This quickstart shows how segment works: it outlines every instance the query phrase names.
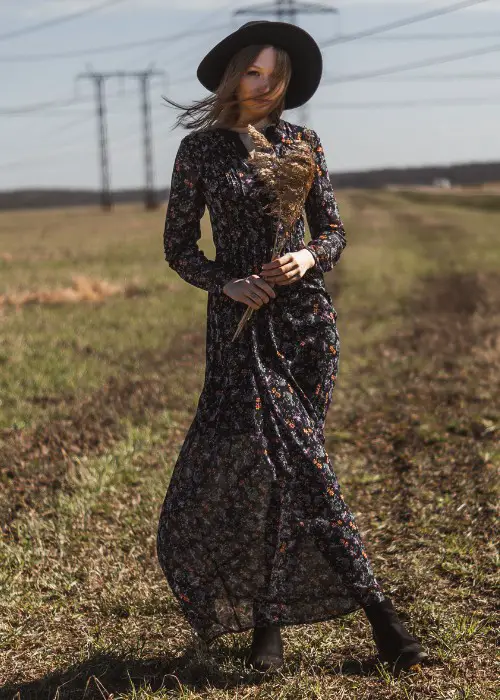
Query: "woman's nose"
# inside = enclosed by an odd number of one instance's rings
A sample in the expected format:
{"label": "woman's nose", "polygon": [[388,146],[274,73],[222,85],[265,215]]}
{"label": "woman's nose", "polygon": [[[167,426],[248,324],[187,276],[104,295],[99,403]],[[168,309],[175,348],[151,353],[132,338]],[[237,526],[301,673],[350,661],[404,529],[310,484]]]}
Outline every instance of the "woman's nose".
{"label": "woman's nose", "polygon": [[269,91],[269,81],[267,78],[263,78],[263,79],[261,82],[261,91],[264,93],[268,93]]}

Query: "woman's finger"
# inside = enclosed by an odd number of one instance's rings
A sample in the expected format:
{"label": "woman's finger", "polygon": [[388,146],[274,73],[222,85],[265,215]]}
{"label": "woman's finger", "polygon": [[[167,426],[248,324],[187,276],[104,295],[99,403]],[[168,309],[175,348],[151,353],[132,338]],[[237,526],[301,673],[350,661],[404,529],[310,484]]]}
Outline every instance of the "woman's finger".
{"label": "woman's finger", "polygon": [[299,264],[294,260],[289,263],[287,263],[278,268],[271,270],[262,270],[261,276],[267,281],[273,280],[273,282],[277,280],[284,279],[283,275],[288,272],[290,272],[300,268]]}
{"label": "woman's finger", "polygon": [[265,291],[258,287],[254,287],[254,288],[248,291],[247,294],[253,300],[257,303],[261,302],[262,303],[267,303],[269,300],[269,298]]}
{"label": "woman's finger", "polygon": [[300,270],[290,278],[284,280],[281,284],[281,286],[289,285],[290,284],[298,281],[301,277]]}

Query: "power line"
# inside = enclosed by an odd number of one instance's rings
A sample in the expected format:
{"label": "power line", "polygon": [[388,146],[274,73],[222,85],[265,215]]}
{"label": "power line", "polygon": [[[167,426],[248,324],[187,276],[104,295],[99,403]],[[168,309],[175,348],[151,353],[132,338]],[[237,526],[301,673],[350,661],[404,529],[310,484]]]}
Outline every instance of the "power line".
{"label": "power line", "polygon": [[26,26],[20,29],[11,31],[0,35],[0,41],[8,40],[31,33],[39,31],[71,21],[75,20],[102,10],[117,4],[128,1],[126,0],[106,0],[105,2],[83,9],[73,13],[60,16],[35,24]]}
{"label": "power line", "polygon": [[45,164],[51,164],[56,159],[62,156],[65,157],[69,153],[79,153],[83,151],[88,151],[88,145],[80,143],[76,144],[73,142],[62,147],[58,147],[56,151],[41,153],[30,157],[4,163],[0,163],[0,170],[22,167],[31,167],[33,164],[41,161]]}
{"label": "power line", "polygon": [[[493,31],[491,32],[448,33],[435,33],[400,34],[385,36],[370,36],[364,37],[367,41],[384,42],[395,42],[418,41],[441,41],[476,40],[490,38],[498,38],[500,35],[499,31]],[[343,39],[342,34],[339,38]],[[348,37],[353,35],[344,35]]]}
{"label": "power line", "polygon": [[[23,167],[30,167],[35,163],[40,162],[44,162],[44,169],[47,164],[51,164],[54,158],[64,157],[69,153],[78,153],[88,150],[88,145],[79,141],[76,144],[74,137],[72,140],[62,144],[58,144],[57,149],[31,155],[25,158],[7,162],[0,162],[0,170]],[[134,131],[130,131],[111,141],[111,146],[128,142],[137,138],[137,132],[134,127]],[[67,129],[58,130],[59,133],[70,128],[74,128],[77,124],[90,119],[92,115],[89,114],[84,121],[80,118],[78,121],[71,122],[66,125]],[[177,134],[172,134],[169,132],[165,135],[163,135],[163,139],[177,138]],[[162,135],[161,128],[158,132]]]}
{"label": "power line", "polygon": [[[50,53],[0,55],[0,63],[26,63],[58,60],[66,58],[76,58],[85,56],[125,51],[157,44],[170,44],[194,35],[209,33],[229,28],[227,23],[207,28],[185,31],[171,35],[156,36],[140,40],[108,45],[104,45],[90,48]],[[340,43],[345,43],[360,38],[377,42],[438,41],[475,40],[499,37],[499,31],[490,32],[452,33],[441,33],[401,34],[390,36],[371,36],[361,37],[352,34],[340,35],[335,39]]]}
{"label": "power line", "polygon": [[[469,80],[479,81],[480,80],[496,80],[500,79],[500,72],[490,71],[485,71],[481,72],[460,73],[438,73],[425,75],[395,76],[380,76],[380,78],[374,77],[382,82],[448,82],[456,80],[464,81]],[[335,76],[325,75],[327,81],[331,79],[335,81]]]}
{"label": "power line", "polygon": [[[88,145],[82,142],[80,138],[77,142],[73,136],[71,140],[59,141],[56,148],[52,147],[49,151],[32,153],[27,157],[7,162],[0,162],[0,170],[28,166],[41,161],[45,164],[63,156],[63,157],[68,153],[77,153],[83,150],[88,151]],[[57,130],[58,135],[63,132],[75,127],[77,124],[76,120],[65,125],[66,128],[61,128]],[[43,141],[45,142],[46,138],[54,134],[54,129],[43,135]],[[79,119],[77,123],[90,120],[90,113],[85,120]]]}
{"label": "power line", "polygon": [[323,109],[359,109],[366,110],[394,108],[420,107],[467,106],[500,105],[500,96],[497,100],[489,96],[485,97],[445,98],[439,98],[427,100],[406,100],[388,101],[356,102],[348,103],[344,102],[330,103],[320,103],[315,105],[316,108]]}
{"label": "power line", "polygon": [[[371,76],[379,82],[387,82],[391,83],[402,82],[419,82],[424,83],[460,81],[475,81],[496,80],[500,79],[500,72],[492,71],[460,73],[441,73],[404,76],[382,74]],[[169,82],[170,86],[196,81],[196,76],[189,75],[182,76],[175,80]],[[322,82],[328,84],[337,82],[338,78],[343,76],[334,76],[329,74],[325,74]]]}
{"label": "power line", "polygon": [[[0,170],[6,169],[12,167],[27,167],[34,163],[42,161],[46,163],[49,158],[52,162],[53,157],[58,157],[62,154],[64,156],[68,153],[79,152],[82,150],[88,150],[87,144],[82,144],[81,139],[76,142],[74,136],[69,140],[58,140],[56,150],[52,146],[50,151],[40,152],[31,155],[27,157],[5,163],[0,163]],[[84,115],[79,115],[77,119],[72,120],[58,127],[44,132],[39,141],[45,143],[47,139],[55,134],[59,135],[64,132],[69,131],[85,123],[90,123],[94,115],[93,111],[89,111]],[[113,140],[112,144],[117,143],[121,143],[132,135],[137,139],[137,132],[135,128],[133,132],[128,132],[124,140],[123,137]],[[106,99],[117,100],[122,96],[116,95],[106,95]],[[112,110],[107,110],[108,115]],[[131,114],[127,109],[127,115]]]}
{"label": "power line", "polygon": [[[324,47],[338,43],[344,43],[363,38],[379,41],[417,41],[471,39],[476,39],[497,37],[499,32],[486,32],[403,35],[384,37],[377,37],[376,34],[405,26],[441,15],[449,13],[486,0],[467,0],[456,5],[429,12],[388,24],[351,34],[339,35],[320,45]],[[141,40],[99,46],[91,48],[49,53],[8,55],[0,56],[0,62],[32,62],[56,60],[67,58],[104,53],[118,52],[155,44],[178,41],[194,34],[201,34],[220,29],[226,29],[229,24],[225,23],[211,28],[204,28],[199,30],[183,31],[175,34],[152,37]],[[92,13],[125,0],[109,0],[103,4],[91,7],[73,14],[60,17],[6,34],[0,35],[1,40],[41,29],[75,19],[81,16]]]}
{"label": "power line", "polygon": [[479,56],[498,51],[500,51],[500,43],[472,51],[456,53],[425,60],[392,66],[373,71],[366,72],[328,78],[322,84],[335,84],[375,78],[409,70],[442,64],[455,61]]}
{"label": "power line", "polygon": [[[350,102],[315,103],[314,108],[322,109],[326,108],[331,109],[365,109],[393,107],[446,106],[450,105],[463,106],[469,105],[500,104],[500,97],[496,99],[490,95],[482,97],[465,97],[443,98],[421,99],[406,100],[384,101]],[[153,106],[153,110],[158,112],[165,109],[164,105],[158,104]]]}
{"label": "power line", "polygon": [[[494,71],[476,71],[478,72],[458,73],[432,73],[428,74],[404,76],[388,75],[372,76],[380,82],[445,82],[457,80],[463,81],[496,80],[500,79],[500,72]],[[186,74],[174,80],[169,81],[170,86],[192,82],[196,81],[196,77],[191,74]],[[323,75],[322,83],[328,84],[336,82],[338,77],[327,73]]]}
{"label": "power line", "polygon": [[338,36],[319,44],[323,48],[360,39],[368,38],[377,34],[407,26],[416,23],[461,10],[487,1],[489,0],[462,0],[462,1],[449,6],[412,16],[386,24],[377,26],[348,35]]}
{"label": "power line", "polygon": [[[73,152],[75,148],[75,140],[73,137],[68,141],[61,141],[58,137],[57,144],[57,149],[52,148],[50,153],[41,153],[30,157],[4,163],[0,163],[0,170],[27,166],[43,160],[46,164],[49,157],[51,162],[55,156],[59,157],[61,153],[64,155],[69,151]],[[38,140],[44,143],[55,134],[58,136],[79,126],[90,122],[93,115],[89,110],[83,113],[79,113],[77,118],[42,133]],[[78,150],[87,149],[86,145],[82,145],[79,138],[77,148]],[[122,96],[111,94],[109,98],[114,101]],[[63,113],[55,116],[63,116],[67,118],[67,113]],[[70,114],[74,115],[73,110]],[[43,113],[45,117],[47,113]]]}
{"label": "power line", "polygon": [[[66,110],[74,105],[86,105],[91,100],[88,98],[81,98],[73,97],[70,98],[30,104],[13,107],[0,108],[0,117],[14,117],[34,115],[38,116],[43,112],[43,116],[61,110]],[[61,111],[61,115],[65,116],[69,113],[76,114],[75,110],[68,110],[64,115]],[[112,99],[118,95],[111,95]]]}
{"label": "power line", "polygon": [[[204,15],[202,18],[195,22],[187,29],[182,32],[183,36],[178,35],[180,39],[200,35],[211,34],[220,30],[227,30],[229,23],[226,21],[225,23],[212,26],[208,26],[208,23],[216,16],[220,14],[220,8],[206,16]],[[150,55],[151,47],[148,47],[148,54],[142,60],[146,61],[150,64],[159,62],[161,60],[159,57],[163,51],[168,50],[173,42],[164,40],[156,50],[153,56]],[[175,61],[176,65],[183,65],[184,55],[193,56],[193,50],[191,42],[185,42],[184,52],[181,48],[175,53]],[[131,68],[141,61],[141,58],[136,56],[133,62],[130,66]],[[200,29],[200,24],[203,27]]]}
{"label": "power line", "polygon": [[[70,98],[60,99],[11,107],[0,107],[0,116],[24,116],[32,114],[38,115],[41,111],[45,113],[65,109],[74,105],[83,105],[89,102],[90,98],[82,98],[74,96]],[[111,98],[119,97],[121,95],[110,95]]]}
{"label": "power line", "polygon": [[0,55],[0,62],[9,63],[34,62],[58,60],[65,58],[79,57],[87,55],[116,52],[158,44],[173,43],[196,34],[203,34],[227,28],[228,24],[226,23],[217,26],[195,30],[190,30],[171,35],[164,35],[142,40],[102,46],[93,48],[83,49],[52,53],[7,55]]}
{"label": "power line", "polygon": [[21,106],[4,108],[0,108],[0,116],[18,116],[23,114],[41,112],[39,111],[49,110],[66,107],[83,101],[74,97],[72,98],[35,103]]}
{"label": "power line", "polygon": [[71,115],[78,115],[82,116],[89,113],[88,110],[83,109],[81,110],[75,109],[65,110],[55,108],[44,110],[38,112],[20,112],[7,115],[9,116],[21,118],[26,117],[27,119],[32,118],[37,119],[66,119],[69,113]]}

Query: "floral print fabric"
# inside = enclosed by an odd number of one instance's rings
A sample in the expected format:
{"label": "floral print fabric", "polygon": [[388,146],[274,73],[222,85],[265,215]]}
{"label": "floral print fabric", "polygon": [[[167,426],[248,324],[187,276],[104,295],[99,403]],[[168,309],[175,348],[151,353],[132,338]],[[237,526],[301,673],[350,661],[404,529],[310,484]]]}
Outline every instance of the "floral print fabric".
{"label": "floral print fabric", "polygon": [[[263,211],[269,195],[252,170],[247,150],[238,133],[221,127],[191,132],[181,140],[174,165],[164,231],[165,260],[185,281],[207,291],[206,362],[205,379],[196,412],[177,458],[160,513],[156,550],[162,570],[190,625],[207,643],[224,633],[237,632],[270,623],[285,625],[316,622],[342,616],[385,597],[369,562],[353,515],[343,495],[325,447],[324,425],[339,368],[340,341],[336,321],[337,315],[323,278],[337,263],[347,241],[327,169],[323,148],[317,133],[281,119],[264,130],[279,158],[297,139],[309,139],[318,169],[304,208],[312,238],[306,247],[303,216],[290,235],[285,252],[309,248],[316,262],[297,283],[274,287],[277,296],[256,310],[238,338],[230,342],[246,305],[233,300],[221,291],[227,281],[257,273],[270,260],[277,222]],[[200,222],[206,206],[209,210],[216,253],[215,260],[209,260],[199,248]]]}

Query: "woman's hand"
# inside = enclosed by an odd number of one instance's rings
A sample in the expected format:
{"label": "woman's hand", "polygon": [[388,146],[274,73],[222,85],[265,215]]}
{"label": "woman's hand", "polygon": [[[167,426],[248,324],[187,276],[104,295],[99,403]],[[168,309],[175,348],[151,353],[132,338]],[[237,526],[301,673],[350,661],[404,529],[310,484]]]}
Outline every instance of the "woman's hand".
{"label": "woman's hand", "polygon": [[258,309],[264,304],[269,302],[270,297],[275,298],[276,294],[272,288],[272,284],[265,281],[258,275],[255,274],[244,278],[232,280],[224,285],[223,292],[232,299],[246,304],[254,309]]}
{"label": "woman's hand", "polygon": [[268,263],[264,263],[260,274],[265,280],[271,284],[276,284],[282,286],[291,284],[297,281],[303,277],[307,270],[315,265],[315,261],[314,257],[310,251],[306,249],[287,253],[280,257]]}

